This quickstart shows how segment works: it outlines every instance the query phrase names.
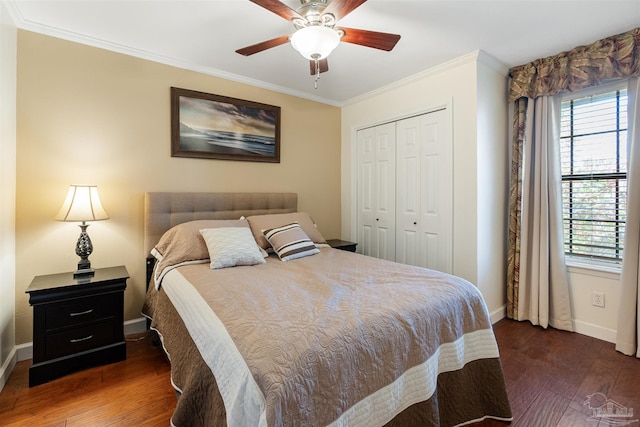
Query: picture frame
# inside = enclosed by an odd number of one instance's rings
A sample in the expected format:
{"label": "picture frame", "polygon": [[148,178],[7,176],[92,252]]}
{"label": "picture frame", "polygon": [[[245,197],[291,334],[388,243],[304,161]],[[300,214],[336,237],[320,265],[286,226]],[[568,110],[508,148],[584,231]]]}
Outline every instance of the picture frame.
{"label": "picture frame", "polygon": [[196,91],[171,87],[171,157],[182,157],[244,161],[280,163],[280,122],[281,114],[280,107],[256,102]]}

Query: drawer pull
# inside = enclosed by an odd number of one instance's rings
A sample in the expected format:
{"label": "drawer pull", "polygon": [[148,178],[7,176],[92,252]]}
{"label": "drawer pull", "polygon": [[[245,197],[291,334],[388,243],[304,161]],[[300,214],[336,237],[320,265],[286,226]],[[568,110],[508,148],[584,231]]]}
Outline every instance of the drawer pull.
{"label": "drawer pull", "polygon": [[76,343],[92,339],[93,337],[93,335],[89,335],[89,336],[81,338],[73,339],[70,340],[71,343]]}
{"label": "drawer pull", "polygon": [[94,310],[92,309],[91,309],[81,312],[71,313],[68,315],[72,317],[79,316],[92,313]]}

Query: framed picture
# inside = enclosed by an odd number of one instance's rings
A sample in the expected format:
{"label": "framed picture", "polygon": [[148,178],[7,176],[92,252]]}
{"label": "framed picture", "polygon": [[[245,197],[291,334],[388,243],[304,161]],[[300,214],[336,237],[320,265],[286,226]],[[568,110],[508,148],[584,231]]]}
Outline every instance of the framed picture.
{"label": "framed picture", "polygon": [[280,107],[245,100],[171,87],[171,145],[173,157],[183,157],[280,163]]}

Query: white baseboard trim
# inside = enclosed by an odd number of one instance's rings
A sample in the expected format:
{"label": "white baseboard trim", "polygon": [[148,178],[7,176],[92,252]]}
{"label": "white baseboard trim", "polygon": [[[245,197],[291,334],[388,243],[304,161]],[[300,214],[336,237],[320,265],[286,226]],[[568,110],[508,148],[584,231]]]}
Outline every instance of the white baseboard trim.
{"label": "white baseboard trim", "polygon": [[500,320],[506,317],[506,304],[491,312],[490,315],[491,323],[494,324],[498,322]]}
{"label": "white baseboard trim", "polygon": [[[617,331],[597,325],[580,321],[574,319],[573,322],[575,332],[587,336],[595,338],[612,343],[616,342]],[[506,304],[490,313],[491,322],[494,324],[506,317]]]}
{"label": "white baseboard trim", "polygon": [[0,369],[0,392],[8,380],[10,375],[14,368],[17,362],[16,347],[14,347]]}
{"label": "white baseboard trim", "polygon": [[140,316],[140,318],[129,320],[124,322],[124,335],[126,336],[132,334],[141,333],[147,331],[146,324],[146,318]]}
{"label": "white baseboard trim", "polygon": [[605,328],[601,326],[596,325],[585,322],[574,320],[574,324],[575,332],[588,336],[612,343],[615,343],[616,339],[617,331],[612,329]]}
{"label": "white baseboard trim", "polygon": [[17,356],[17,360],[20,361],[31,359],[32,359],[33,355],[33,351],[32,342],[21,344],[20,344],[15,347]]}

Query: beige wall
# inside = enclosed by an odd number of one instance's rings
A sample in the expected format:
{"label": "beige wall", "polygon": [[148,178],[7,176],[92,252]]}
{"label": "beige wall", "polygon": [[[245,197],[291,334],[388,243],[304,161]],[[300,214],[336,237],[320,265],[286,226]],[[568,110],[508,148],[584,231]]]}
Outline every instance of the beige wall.
{"label": "beige wall", "polygon": [[15,165],[16,153],[16,71],[16,28],[9,17],[5,2],[0,2],[0,391],[4,385],[13,366],[12,355],[15,345],[14,303],[15,283],[15,201],[16,169]]}
{"label": "beige wall", "polygon": [[477,257],[477,282],[492,312],[506,305],[506,268],[507,252],[509,160],[508,117],[506,68],[503,69],[489,57],[482,55],[477,65],[477,146],[476,151],[477,233],[476,249]]}
{"label": "beige wall", "polygon": [[[16,258],[16,343],[31,341],[31,309],[24,291],[34,276],[73,270],[78,259],[73,250],[80,231],[76,224],[56,222],[53,218],[62,202],[70,183],[97,183],[103,204],[111,220],[92,223],[88,230],[94,245],[94,252],[90,258],[94,267],[125,264],[131,276],[125,295],[125,319],[139,318],[144,295],[144,268],[142,207],[144,191],[290,191],[299,193],[299,209],[310,212],[326,238],[337,237],[340,232],[340,108],[279,93],[21,30],[18,35]],[[281,164],[178,158],[170,157],[170,117],[169,90],[173,86],[281,106]]]}

